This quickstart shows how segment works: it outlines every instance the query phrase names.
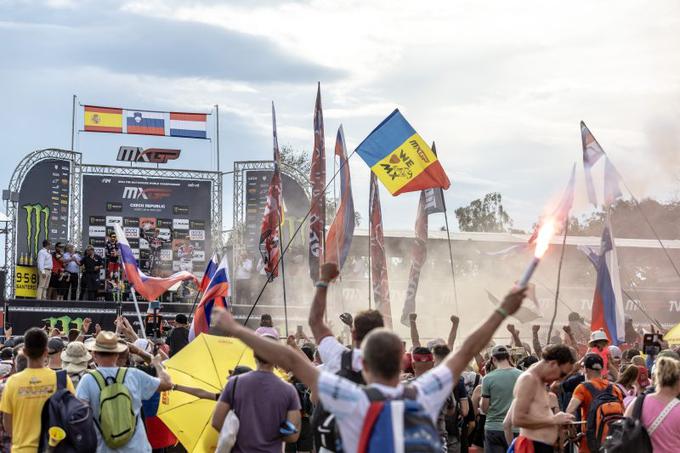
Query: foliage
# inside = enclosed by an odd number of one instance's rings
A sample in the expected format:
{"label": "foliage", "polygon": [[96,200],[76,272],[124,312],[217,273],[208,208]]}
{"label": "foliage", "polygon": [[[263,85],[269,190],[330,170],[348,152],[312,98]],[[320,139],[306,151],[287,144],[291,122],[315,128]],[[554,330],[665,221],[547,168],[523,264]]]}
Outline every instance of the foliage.
{"label": "foliage", "polygon": [[504,208],[502,202],[502,195],[496,191],[485,195],[483,199],[479,199],[473,200],[467,207],[459,207],[454,211],[458,222],[460,231],[477,232],[508,232],[512,225],[512,220]]}

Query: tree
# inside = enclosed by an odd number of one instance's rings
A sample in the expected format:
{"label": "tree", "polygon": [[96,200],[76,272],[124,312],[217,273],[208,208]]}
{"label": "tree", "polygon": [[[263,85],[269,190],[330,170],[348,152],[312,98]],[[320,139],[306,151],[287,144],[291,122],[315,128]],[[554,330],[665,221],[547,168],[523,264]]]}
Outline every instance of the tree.
{"label": "tree", "polygon": [[512,220],[504,208],[502,202],[502,195],[496,191],[485,195],[483,199],[479,199],[473,200],[467,207],[459,207],[454,211],[461,231],[476,232],[508,232],[512,225]]}

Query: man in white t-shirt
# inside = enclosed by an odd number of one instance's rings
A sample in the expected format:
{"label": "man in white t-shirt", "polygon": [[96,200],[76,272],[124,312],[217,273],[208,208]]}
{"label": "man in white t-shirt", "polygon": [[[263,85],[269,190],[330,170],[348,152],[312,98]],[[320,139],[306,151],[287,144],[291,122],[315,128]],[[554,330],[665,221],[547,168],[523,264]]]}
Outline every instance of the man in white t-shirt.
{"label": "man in white t-shirt", "polygon": [[[348,349],[337,340],[330,329],[324,322],[324,313],[326,309],[328,283],[338,276],[338,267],[332,263],[327,263],[321,266],[319,280],[316,284],[316,291],[310,311],[308,322],[318,345],[318,351],[324,366],[324,372],[336,373],[340,370],[342,354]],[[364,338],[374,329],[383,327],[384,323],[381,313],[376,310],[364,310],[355,315],[351,332],[353,341],[352,360],[353,371],[361,371],[362,366],[360,346]]]}
{"label": "man in white t-shirt", "polygon": [[[370,402],[363,388],[348,380],[326,371],[319,371],[308,359],[298,352],[281,344],[263,339],[247,328],[236,322],[231,314],[224,309],[214,308],[212,314],[215,330],[239,339],[252,348],[259,356],[290,371],[316,394],[326,409],[335,415],[342,439],[345,452],[356,453],[364,421]],[[503,302],[484,323],[471,334],[456,353],[449,354],[442,364],[419,377],[410,384],[416,391],[416,399],[430,416],[434,424],[445,401],[453,389],[453,385],[472,358],[487,345],[496,330],[505,318],[518,310],[525,295],[525,290],[513,290],[506,297]],[[402,397],[405,388],[400,382],[400,364],[404,352],[401,338],[383,327],[370,332],[362,343],[363,368],[362,373],[369,387],[375,388],[386,397]]]}

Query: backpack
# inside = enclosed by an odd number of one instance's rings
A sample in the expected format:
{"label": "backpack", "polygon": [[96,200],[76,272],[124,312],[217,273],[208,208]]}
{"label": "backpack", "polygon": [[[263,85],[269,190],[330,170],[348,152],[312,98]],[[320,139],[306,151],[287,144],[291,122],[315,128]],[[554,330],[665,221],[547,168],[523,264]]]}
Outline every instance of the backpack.
{"label": "backpack", "polygon": [[586,439],[588,447],[591,452],[597,452],[600,448],[609,432],[609,426],[612,422],[623,419],[624,409],[622,401],[614,395],[611,383],[604,390],[597,390],[591,383],[587,382],[583,384],[593,397],[587,413],[587,420]]}
{"label": "backpack", "polygon": [[[443,448],[439,433],[430,416],[416,399],[417,391],[416,387],[406,386],[400,399],[394,400],[387,400],[379,390],[371,387],[363,388],[371,403],[365,418],[358,445],[357,453],[374,453],[386,451],[401,451],[405,453],[440,453]],[[403,414],[402,420],[399,420],[399,411]],[[403,442],[403,445],[395,445],[395,442]],[[396,438],[395,433],[400,436]]]}
{"label": "backpack", "polygon": [[[324,409],[322,404],[319,402],[314,409],[310,422],[313,428],[314,438],[315,444],[318,450],[322,447],[331,452],[338,452],[342,451],[342,444],[338,430],[336,429],[335,416]],[[341,365],[340,369],[336,374],[357,384],[362,385],[366,384],[360,371],[354,371],[352,367],[352,362],[353,350],[345,350],[341,356]]]}
{"label": "backpack", "polygon": [[641,394],[634,403],[632,418],[626,418],[615,422],[610,425],[609,434],[606,439],[604,445],[605,451],[609,453],[624,453],[632,451],[639,453],[652,453],[653,450],[649,434],[641,421],[641,415],[645,394]]}
{"label": "backpack", "polygon": [[129,390],[123,383],[125,379],[128,369],[121,366],[114,377],[105,377],[99,370],[94,370],[90,373],[97,383],[100,390],[99,415],[97,425],[107,446],[113,449],[119,448],[127,444],[134,435],[137,424],[137,416],[133,413],[132,400]]}
{"label": "backpack", "polygon": [[76,398],[67,388],[67,374],[65,370],[61,370],[56,373],[57,389],[44,404],[41,415],[41,433],[38,451],[45,451],[49,443],[49,428],[54,427],[60,427],[66,434],[65,438],[55,447],[51,447],[51,452],[58,453],[94,452],[97,448],[97,439],[92,411],[89,405]]}

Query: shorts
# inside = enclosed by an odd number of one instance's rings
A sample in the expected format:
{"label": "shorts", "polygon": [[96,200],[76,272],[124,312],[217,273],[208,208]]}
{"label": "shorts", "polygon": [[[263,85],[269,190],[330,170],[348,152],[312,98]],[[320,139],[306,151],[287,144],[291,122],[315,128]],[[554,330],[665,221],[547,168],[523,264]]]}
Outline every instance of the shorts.
{"label": "shorts", "polygon": [[108,274],[112,274],[120,271],[120,263],[116,262],[109,262],[107,266],[107,270]]}
{"label": "shorts", "polygon": [[527,452],[540,453],[553,453],[557,451],[554,446],[546,444],[542,442],[530,439],[523,436],[519,436],[514,439],[512,444],[512,448],[515,453],[523,453]]}

